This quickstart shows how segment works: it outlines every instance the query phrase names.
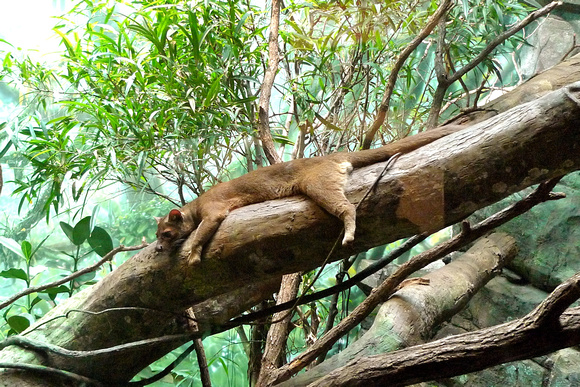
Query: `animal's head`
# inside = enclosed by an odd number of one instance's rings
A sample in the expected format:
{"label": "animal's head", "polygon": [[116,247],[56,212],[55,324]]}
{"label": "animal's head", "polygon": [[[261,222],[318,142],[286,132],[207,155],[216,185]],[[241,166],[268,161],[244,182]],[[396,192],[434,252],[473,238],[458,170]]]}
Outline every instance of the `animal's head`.
{"label": "animal's head", "polygon": [[184,215],[179,209],[172,209],[166,217],[155,217],[158,224],[157,234],[156,232],[157,240],[156,250],[158,252],[171,250],[176,244],[186,236]]}

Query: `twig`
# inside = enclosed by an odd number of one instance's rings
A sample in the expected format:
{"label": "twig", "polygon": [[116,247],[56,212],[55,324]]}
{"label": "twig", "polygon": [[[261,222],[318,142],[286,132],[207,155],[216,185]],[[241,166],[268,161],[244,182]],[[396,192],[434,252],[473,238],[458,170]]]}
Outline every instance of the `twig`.
{"label": "twig", "polygon": [[179,364],[194,350],[195,346],[191,345],[182,353],[170,364],[162,371],[155,375],[151,377],[143,379],[139,381],[132,382],[128,382],[127,385],[134,386],[145,386],[150,384],[161,379],[167,375]]}
{"label": "twig", "polygon": [[18,299],[24,296],[58,286],[77,278],[85,274],[95,271],[102,265],[113,258],[119,252],[139,250],[148,246],[149,245],[144,239],[142,245],[127,247],[121,245],[115,248],[108,253],[100,260],[96,263],[73,273],[59,280],[43,285],[28,288],[12,296],[8,299],[0,304],[0,309],[2,309],[16,301]]}
{"label": "twig", "polygon": [[171,311],[167,311],[149,308],[139,307],[117,307],[113,308],[108,308],[97,312],[85,310],[77,309],[70,309],[64,314],[56,316],[41,322],[37,324],[33,327],[23,332],[22,335],[26,335],[55,320],[62,318],[68,318],[71,313],[81,313],[88,314],[94,316],[112,312],[127,311],[152,311],[156,312],[163,313],[173,316],[179,316],[184,317],[181,313]]}
{"label": "twig", "polygon": [[133,350],[140,349],[144,350],[148,347],[157,345],[160,343],[181,343],[196,337],[201,337],[201,333],[197,332],[189,332],[191,333],[170,335],[136,341],[105,348],[87,351],[71,350],[54,345],[42,342],[22,336],[12,336],[0,342],[0,348],[4,348],[13,345],[45,355],[50,353],[65,357],[80,359],[104,355],[113,356],[117,353],[129,350]]}
{"label": "twig", "polygon": [[75,381],[78,385],[99,386],[103,386],[103,384],[99,382],[81,375],[66,371],[49,367],[38,365],[27,364],[19,363],[0,363],[0,368],[5,368],[22,370],[32,372],[30,373],[42,374],[59,377],[67,380],[68,381]]}

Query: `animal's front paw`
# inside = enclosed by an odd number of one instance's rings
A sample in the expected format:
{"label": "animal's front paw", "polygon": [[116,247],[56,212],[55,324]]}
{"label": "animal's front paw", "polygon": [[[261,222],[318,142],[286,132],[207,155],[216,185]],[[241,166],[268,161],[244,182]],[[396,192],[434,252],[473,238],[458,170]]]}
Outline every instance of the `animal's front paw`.
{"label": "animal's front paw", "polygon": [[201,261],[201,250],[199,250],[199,251],[195,249],[191,251],[187,260],[189,265],[198,265]]}

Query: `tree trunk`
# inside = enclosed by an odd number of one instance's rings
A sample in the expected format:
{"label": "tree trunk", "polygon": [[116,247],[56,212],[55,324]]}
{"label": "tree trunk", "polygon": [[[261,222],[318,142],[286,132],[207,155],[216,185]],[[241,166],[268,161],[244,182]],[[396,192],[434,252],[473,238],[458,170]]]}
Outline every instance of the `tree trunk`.
{"label": "tree trunk", "polygon": [[[178,255],[159,254],[150,246],[130,259],[98,283],[62,303],[29,329],[25,337],[74,350],[93,350],[151,338],[188,332],[188,325],[183,317],[186,308],[204,301],[218,309],[217,313],[195,309],[200,329],[209,335],[208,321],[218,322],[241,313],[267,293],[274,291],[272,284],[284,274],[315,269],[325,260],[332,245],[340,234],[341,223],[303,197],[293,197],[248,206],[234,211],[228,216],[206,249],[200,266],[188,267]],[[475,211],[533,184],[580,169],[580,106],[580,85],[576,84],[547,95],[444,138],[400,158],[374,191],[359,207],[356,237],[352,246],[338,248],[330,260],[334,261],[367,249],[424,231],[434,231],[455,223]],[[83,357],[72,358],[48,353],[42,362],[31,352],[11,346],[0,351],[0,362],[41,363],[90,377],[103,382],[122,384],[151,362],[190,339],[182,335],[169,341],[148,343],[140,347],[123,348],[115,352],[102,351]],[[354,171],[345,189],[350,201],[359,202],[384,166],[378,164]],[[44,377],[25,372],[3,371],[3,380],[10,385],[27,379],[26,385],[62,385],[62,382],[50,384]]]}

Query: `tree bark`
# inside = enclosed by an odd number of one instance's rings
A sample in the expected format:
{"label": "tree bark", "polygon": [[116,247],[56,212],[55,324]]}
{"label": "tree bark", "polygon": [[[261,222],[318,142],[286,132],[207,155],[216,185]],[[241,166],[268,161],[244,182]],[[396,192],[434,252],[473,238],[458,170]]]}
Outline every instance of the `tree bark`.
{"label": "tree bark", "polygon": [[[82,310],[51,321],[36,330],[40,322],[30,328],[27,337],[75,350],[105,348],[134,341],[189,331],[182,312],[188,307],[206,300],[210,304],[215,303],[215,297],[227,297],[227,293],[245,294],[228,305],[219,304],[222,318],[239,314],[254,302],[240,288],[255,286],[261,292],[284,274],[313,269],[325,260],[332,245],[340,234],[341,223],[305,198],[293,197],[253,205],[232,211],[206,248],[200,266],[188,267],[178,255],[156,254],[152,245],[130,259],[101,281],[64,302],[44,317],[43,322],[72,310]],[[574,84],[463,130],[401,157],[372,194],[359,206],[356,238],[351,246],[338,248],[330,260],[334,261],[370,248],[421,232],[434,231],[457,222],[473,212],[533,184],[580,169],[580,106],[580,85]],[[123,384],[149,363],[189,339],[182,338],[169,342],[155,343],[148,346],[74,359],[48,354],[44,363],[105,382]],[[358,202],[384,166],[378,164],[354,171],[345,191],[351,202]],[[0,362],[23,362],[37,364],[41,361],[30,352],[9,346],[0,353]],[[207,330],[206,320],[215,316],[194,310],[202,329]],[[23,374],[5,370],[3,379],[12,382],[20,381]],[[39,385],[49,386],[38,376]]]}

